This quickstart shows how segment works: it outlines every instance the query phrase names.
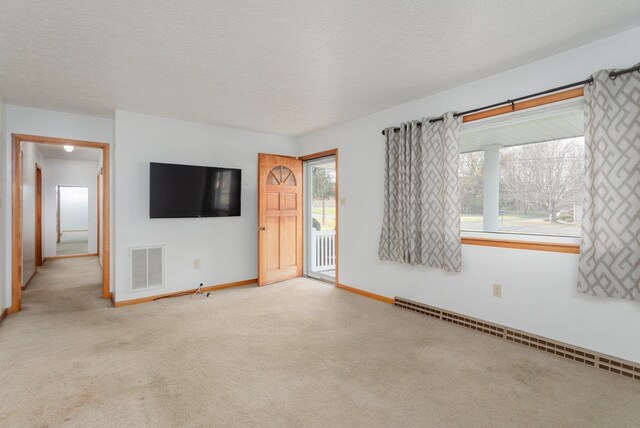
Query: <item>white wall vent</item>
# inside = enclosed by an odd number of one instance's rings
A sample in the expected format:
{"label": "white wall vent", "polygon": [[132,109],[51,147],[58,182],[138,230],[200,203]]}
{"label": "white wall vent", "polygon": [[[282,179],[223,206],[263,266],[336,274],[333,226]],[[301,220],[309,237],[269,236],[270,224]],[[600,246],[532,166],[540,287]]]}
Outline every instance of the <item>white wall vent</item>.
{"label": "white wall vent", "polygon": [[131,273],[130,286],[133,291],[155,288],[163,286],[164,278],[164,247],[156,246],[157,247],[135,248],[130,248],[130,271]]}

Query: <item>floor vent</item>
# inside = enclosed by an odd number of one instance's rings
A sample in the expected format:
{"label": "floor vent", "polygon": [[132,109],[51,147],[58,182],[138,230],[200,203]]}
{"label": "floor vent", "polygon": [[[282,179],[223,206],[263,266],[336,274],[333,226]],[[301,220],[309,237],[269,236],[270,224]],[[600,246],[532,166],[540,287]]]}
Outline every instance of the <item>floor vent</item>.
{"label": "floor vent", "polygon": [[164,278],[164,248],[159,246],[157,247],[135,248],[130,248],[130,270],[131,274],[130,281],[130,287],[133,291],[162,287]]}
{"label": "floor vent", "polygon": [[574,346],[568,344],[485,321],[441,309],[399,297],[395,297],[395,306],[478,331],[519,344],[564,358],[589,366],[601,369],[633,379],[640,380],[640,364],[634,363]]}

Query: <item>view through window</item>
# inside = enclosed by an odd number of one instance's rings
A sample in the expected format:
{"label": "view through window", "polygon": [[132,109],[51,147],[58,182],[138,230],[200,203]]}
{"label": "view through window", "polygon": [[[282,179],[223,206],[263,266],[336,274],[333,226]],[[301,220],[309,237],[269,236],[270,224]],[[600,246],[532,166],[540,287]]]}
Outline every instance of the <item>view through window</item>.
{"label": "view through window", "polygon": [[583,113],[579,105],[545,109],[478,125],[463,132],[459,169],[459,176],[462,230],[504,233],[568,236],[580,236],[582,212],[584,177],[584,158]]}
{"label": "view through window", "polygon": [[305,258],[305,274],[313,278],[319,279],[334,283],[336,276],[336,164],[334,156],[330,156],[304,162],[305,180],[305,188],[303,193],[306,200],[305,205],[305,212],[307,229],[305,235],[306,243]]}

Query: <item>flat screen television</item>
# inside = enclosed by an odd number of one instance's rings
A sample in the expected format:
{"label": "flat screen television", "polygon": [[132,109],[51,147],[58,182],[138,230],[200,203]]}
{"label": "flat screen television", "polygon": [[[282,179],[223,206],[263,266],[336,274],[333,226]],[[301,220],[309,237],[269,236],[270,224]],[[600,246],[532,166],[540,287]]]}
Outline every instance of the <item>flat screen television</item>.
{"label": "flat screen television", "polygon": [[237,169],[158,163],[150,163],[150,218],[222,217],[241,216],[241,170]]}

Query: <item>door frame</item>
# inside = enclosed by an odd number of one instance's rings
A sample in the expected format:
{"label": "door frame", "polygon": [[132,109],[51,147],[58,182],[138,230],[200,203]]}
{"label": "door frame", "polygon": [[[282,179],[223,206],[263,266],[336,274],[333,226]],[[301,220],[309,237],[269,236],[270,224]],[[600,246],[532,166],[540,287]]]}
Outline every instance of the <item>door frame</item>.
{"label": "door frame", "polygon": [[[339,286],[339,208],[340,204],[339,193],[339,159],[338,148],[327,150],[298,157],[303,162],[331,156],[335,156],[336,178],[336,184],[335,195],[336,201],[335,212],[336,222],[335,229],[336,233],[335,254],[335,286]],[[303,203],[303,218],[306,218],[306,214],[304,210],[305,207]],[[303,229],[303,237],[306,238],[306,228]],[[303,189],[303,197],[304,195],[304,187]],[[307,249],[303,248],[303,252]],[[303,263],[305,256],[303,256]],[[303,169],[303,175],[304,173],[304,167]]]}
{"label": "door frame", "polygon": [[42,239],[42,168],[37,162],[35,165],[36,169],[35,188],[35,259],[36,267],[42,266],[43,262]]}
{"label": "door frame", "polygon": [[103,232],[102,247],[103,260],[102,267],[102,298],[107,299],[111,298],[110,287],[110,263],[111,259],[110,246],[110,144],[99,142],[19,134],[12,134],[12,145],[11,149],[12,163],[12,203],[11,218],[12,230],[11,241],[12,245],[11,254],[11,305],[7,313],[13,313],[21,311],[22,295],[21,283],[22,279],[22,249],[23,245],[22,226],[22,179],[23,175],[21,157],[21,142],[60,145],[69,145],[100,149],[102,150],[103,192],[102,211]]}
{"label": "door frame", "polygon": [[101,222],[100,224],[101,219],[100,210],[101,206],[100,199],[101,194],[100,187],[100,181],[101,171],[97,174],[96,193],[96,199],[97,197],[96,206],[96,231],[96,250],[99,257],[102,253],[100,249],[100,228]]}

